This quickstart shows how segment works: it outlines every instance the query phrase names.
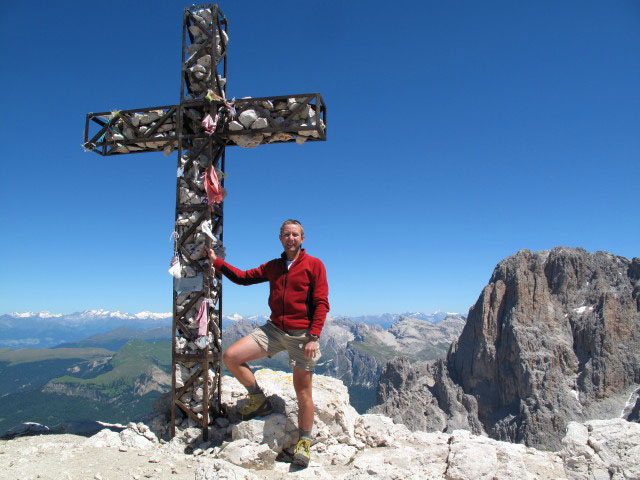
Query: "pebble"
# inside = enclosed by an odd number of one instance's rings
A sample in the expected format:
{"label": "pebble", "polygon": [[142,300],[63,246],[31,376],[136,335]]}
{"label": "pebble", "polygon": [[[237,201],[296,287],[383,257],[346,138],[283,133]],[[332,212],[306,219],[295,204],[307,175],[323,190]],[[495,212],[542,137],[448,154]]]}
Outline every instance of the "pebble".
{"label": "pebble", "polygon": [[129,450],[126,447],[122,446],[120,448],[119,446],[119,451],[122,452],[126,452]]}

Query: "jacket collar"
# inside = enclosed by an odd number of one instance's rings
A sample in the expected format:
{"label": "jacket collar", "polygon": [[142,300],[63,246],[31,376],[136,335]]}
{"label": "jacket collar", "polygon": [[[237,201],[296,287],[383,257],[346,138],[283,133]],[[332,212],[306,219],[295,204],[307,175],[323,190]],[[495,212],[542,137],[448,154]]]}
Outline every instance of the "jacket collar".
{"label": "jacket collar", "polygon": [[[295,261],[294,259],[294,264],[302,260],[306,254],[304,248],[301,248],[300,252]],[[287,257],[285,252],[282,252],[281,257],[286,266]]]}

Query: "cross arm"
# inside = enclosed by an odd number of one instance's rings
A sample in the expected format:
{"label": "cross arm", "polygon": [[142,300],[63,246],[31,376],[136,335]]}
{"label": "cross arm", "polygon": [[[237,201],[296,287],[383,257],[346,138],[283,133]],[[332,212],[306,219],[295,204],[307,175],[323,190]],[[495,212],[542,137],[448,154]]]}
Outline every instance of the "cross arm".
{"label": "cross arm", "polygon": [[234,105],[235,115],[226,125],[222,133],[226,146],[238,145],[244,147],[254,147],[261,144],[296,142],[302,144],[306,141],[326,141],[326,120],[327,111],[325,103],[319,93],[309,93],[269,97],[249,98],[236,100]]}
{"label": "cross arm", "polygon": [[87,114],[84,137],[84,148],[104,156],[159,151],[169,152],[176,148],[179,124],[182,140],[204,139],[209,137],[201,122],[208,113],[214,118],[218,112],[220,119],[212,135],[219,145],[253,147],[263,144],[296,142],[301,144],[307,141],[326,141],[326,106],[319,92],[290,95],[239,99],[232,101],[200,99],[186,100],[180,105],[175,105]]}
{"label": "cross arm", "polygon": [[179,108],[177,105],[164,106],[87,114],[86,119],[83,145],[86,150],[90,150],[105,156],[122,154],[172,150],[176,148],[176,121]]}
{"label": "cross arm", "polygon": [[319,92],[278,96],[250,98],[227,101],[220,98],[210,101],[204,99],[192,100],[183,102],[180,124],[184,126],[183,139],[205,138],[209,136],[199,120],[209,113],[212,117],[219,116],[213,136],[218,144],[229,146],[253,147],[264,144],[296,142],[301,144],[307,141],[326,141],[326,124],[327,108]]}

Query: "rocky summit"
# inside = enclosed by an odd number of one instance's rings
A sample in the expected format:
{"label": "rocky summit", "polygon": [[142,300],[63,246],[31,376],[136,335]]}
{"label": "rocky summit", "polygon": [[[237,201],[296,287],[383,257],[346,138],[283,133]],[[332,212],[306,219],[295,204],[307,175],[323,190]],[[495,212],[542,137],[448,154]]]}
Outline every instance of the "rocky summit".
{"label": "rocky summit", "polygon": [[140,479],[144,478],[186,480],[237,480],[305,478],[341,480],[354,479],[425,479],[470,480],[557,479],[584,480],[602,478],[625,479],[640,478],[640,424],[618,419],[580,423],[571,422],[559,452],[544,452],[523,445],[499,441],[460,430],[449,432],[415,432],[383,415],[375,414],[359,415],[350,405],[346,387],[339,380],[321,375],[314,376],[314,398],[316,406],[315,441],[311,448],[311,462],[307,469],[299,469],[291,464],[291,448],[297,439],[296,419],[297,411],[291,374],[264,369],[257,372],[257,377],[275,407],[274,414],[245,422],[235,422],[233,412],[246,396],[246,390],[232,378],[224,376],[222,393],[229,410],[229,418],[217,418],[210,430],[209,441],[203,441],[198,428],[185,428],[171,441],[162,440],[162,431],[156,428],[163,418],[156,418],[148,427],[141,423],[121,427],[111,426],[88,438],[77,435],[41,435],[0,441],[0,470],[4,478],[81,479]]}
{"label": "rocky summit", "polygon": [[532,252],[523,250],[499,263],[474,306],[470,309],[467,322],[457,342],[452,344],[446,359],[412,365],[405,359],[397,359],[387,364],[381,374],[376,412],[385,414],[415,430],[450,432],[460,427],[475,433],[546,449],[559,449],[569,422],[618,417],[634,420],[638,417],[638,395],[640,383],[640,257],[630,260],[604,252],[589,253],[582,249],[558,247],[548,251]]}

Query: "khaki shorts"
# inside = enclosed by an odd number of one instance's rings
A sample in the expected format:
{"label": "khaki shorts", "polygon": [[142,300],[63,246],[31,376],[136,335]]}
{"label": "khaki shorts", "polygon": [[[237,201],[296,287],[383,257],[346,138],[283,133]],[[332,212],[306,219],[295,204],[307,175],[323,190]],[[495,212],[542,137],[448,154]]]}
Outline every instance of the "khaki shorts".
{"label": "khaki shorts", "polygon": [[250,335],[258,344],[262,348],[267,351],[268,356],[271,357],[284,350],[287,350],[289,357],[289,363],[292,367],[296,367],[313,372],[316,364],[321,356],[319,347],[313,359],[308,359],[304,357],[304,347],[309,340],[308,333],[308,329],[283,331],[275,326],[270,320],[266,324],[253,330]]}

